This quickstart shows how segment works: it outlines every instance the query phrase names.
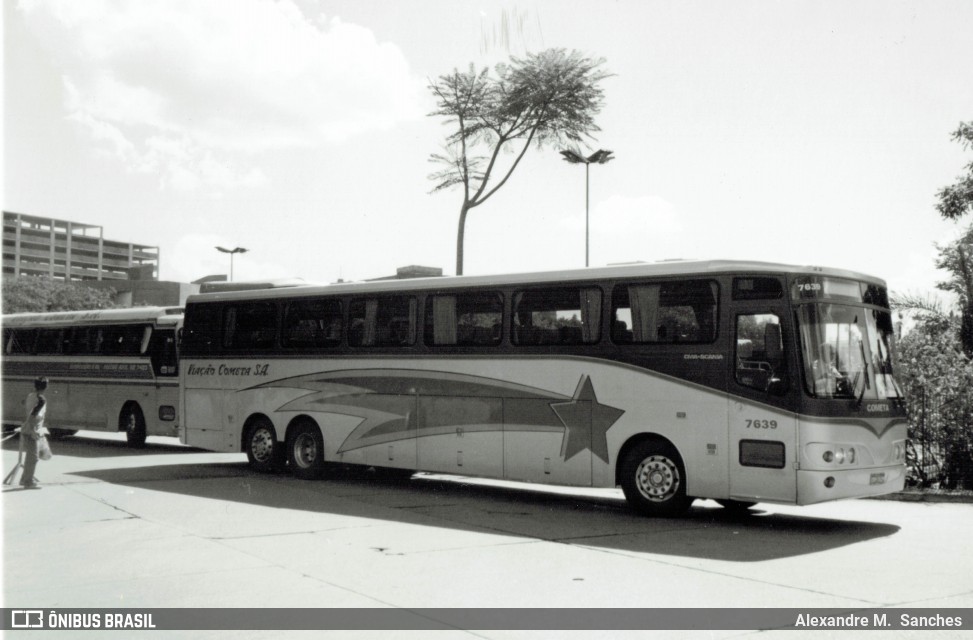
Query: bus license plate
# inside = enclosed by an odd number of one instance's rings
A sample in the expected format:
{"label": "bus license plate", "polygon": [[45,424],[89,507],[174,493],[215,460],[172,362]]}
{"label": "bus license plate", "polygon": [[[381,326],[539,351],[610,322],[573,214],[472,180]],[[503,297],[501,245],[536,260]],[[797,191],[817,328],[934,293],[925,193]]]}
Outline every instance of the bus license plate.
{"label": "bus license plate", "polygon": [[884,484],[886,480],[886,475],[883,471],[882,473],[874,473],[870,475],[870,485],[877,485]]}

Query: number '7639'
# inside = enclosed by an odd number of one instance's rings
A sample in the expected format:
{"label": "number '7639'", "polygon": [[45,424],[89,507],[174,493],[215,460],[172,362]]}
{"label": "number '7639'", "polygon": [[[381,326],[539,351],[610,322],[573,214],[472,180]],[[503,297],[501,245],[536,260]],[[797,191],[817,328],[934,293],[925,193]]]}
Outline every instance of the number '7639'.
{"label": "number '7639'", "polygon": [[751,429],[776,429],[778,426],[777,420],[755,419],[746,419],[746,428]]}

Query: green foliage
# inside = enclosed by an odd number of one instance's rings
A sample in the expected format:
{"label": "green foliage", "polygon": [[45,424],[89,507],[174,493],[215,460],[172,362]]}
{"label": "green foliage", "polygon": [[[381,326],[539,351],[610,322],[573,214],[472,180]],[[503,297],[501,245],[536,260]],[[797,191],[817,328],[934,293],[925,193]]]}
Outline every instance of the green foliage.
{"label": "green foliage", "polygon": [[907,408],[910,418],[910,438],[921,440],[941,452],[944,459],[947,485],[969,489],[973,488],[973,423],[973,359],[966,355],[960,345],[956,319],[940,315],[930,314],[920,318],[916,327],[899,340],[897,346],[897,376],[907,397]]}
{"label": "green foliage", "polygon": [[[939,200],[936,206],[941,215],[947,219],[957,219],[973,210],[973,161],[965,167],[967,173],[958,177],[957,182],[942,189],[936,194]],[[960,123],[958,128],[952,135],[953,140],[959,142],[967,149],[973,147],[973,122]]]}
{"label": "green foliage", "polygon": [[[530,147],[579,142],[599,130],[594,120],[603,105],[603,92],[599,83],[610,75],[601,69],[604,60],[592,60],[575,51],[568,53],[561,49],[551,49],[495,66],[492,76],[488,69],[478,70],[472,65],[463,73],[457,69],[431,82],[429,87],[437,101],[437,109],[429,115],[444,117],[453,130],[447,137],[444,152],[431,155],[430,159],[444,167],[428,177],[435,182],[433,193],[456,186],[462,186],[463,195],[457,240],[457,275],[462,275],[465,220],[469,210],[485,202],[504,185]],[[514,152],[513,160],[500,168],[501,152]]]}
{"label": "green foliage", "polygon": [[958,329],[963,349],[967,356],[973,358],[973,226],[970,226],[959,240],[945,246],[939,246],[939,257],[936,264],[937,268],[942,269],[950,273],[950,280],[936,284],[938,288],[956,294],[960,311],[960,324]]}
{"label": "green foliage", "polygon": [[39,276],[22,276],[24,277],[4,279],[2,295],[3,313],[40,312],[100,309],[113,308],[116,291],[91,288],[80,283],[70,283]]}
{"label": "green foliage", "polygon": [[[941,451],[944,457],[947,485],[973,488],[973,225],[960,238],[950,244],[937,246],[939,253],[936,266],[949,273],[949,279],[937,284],[938,288],[956,295],[959,314],[953,313],[938,303],[915,297],[900,297],[892,302],[898,308],[918,312],[918,325],[898,342],[897,377],[904,387],[911,424],[911,436],[925,441]],[[945,219],[956,220],[973,210],[973,161],[955,183],[944,188],[938,194],[937,210]],[[951,138],[967,149],[973,147],[973,122],[961,123]]]}

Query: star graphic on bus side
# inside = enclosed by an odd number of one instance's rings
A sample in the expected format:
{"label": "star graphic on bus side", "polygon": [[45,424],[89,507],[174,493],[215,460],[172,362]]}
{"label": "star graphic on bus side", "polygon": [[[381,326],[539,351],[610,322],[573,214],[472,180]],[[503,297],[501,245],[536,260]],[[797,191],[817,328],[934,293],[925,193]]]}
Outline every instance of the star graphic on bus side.
{"label": "star graphic on bus side", "polygon": [[583,375],[571,401],[551,403],[551,408],[565,426],[561,449],[562,459],[566,461],[586,449],[607,464],[609,460],[607,440],[607,432],[625,411],[599,403],[589,376]]}

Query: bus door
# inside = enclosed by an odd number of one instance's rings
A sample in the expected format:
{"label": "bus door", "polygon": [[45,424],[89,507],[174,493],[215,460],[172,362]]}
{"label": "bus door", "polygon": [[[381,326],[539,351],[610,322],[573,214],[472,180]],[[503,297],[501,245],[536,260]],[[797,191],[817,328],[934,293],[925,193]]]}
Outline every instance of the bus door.
{"label": "bus door", "polygon": [[174,329],[154,329],[148,348],[148,352],[157,384],[162,380],[169,379],[173,381],[178,374],[178,361],[176,347],[176,333]]}
{"label": "bus door", "polygon": [[[154,435],[178,435],[179,426],[177,413],[178,397],[178,364],[176,334],[175,328],[155,328],[152,332],[147,351],[149,357],[157,391],[155,406],[149,410],[157,417],[158,423],[154,417],[148,420],[150,432],[158,430]],[[158,426],[152,428],[153,424]]]}
{"label": "bus door", "polygon": [[791,409],[798,391],[794,374],[793,349],[786,349],[791,341],[785,301],[753,300],[737,300],[738,282],[734,282],[734,298],[729,315],[734,354],[728,387],[729,477],[729,498],[743,500],[793,502],[796,497],[797,425],[796,413]]}

